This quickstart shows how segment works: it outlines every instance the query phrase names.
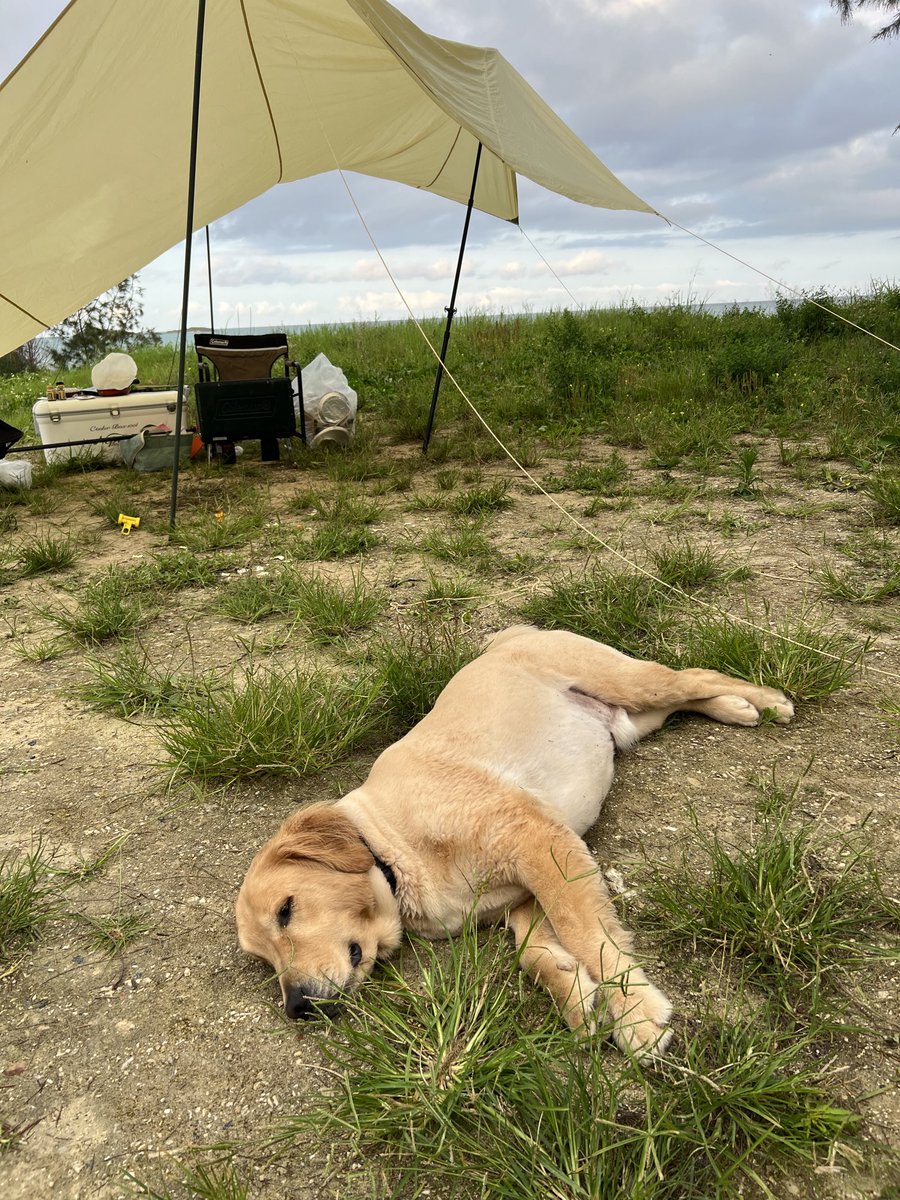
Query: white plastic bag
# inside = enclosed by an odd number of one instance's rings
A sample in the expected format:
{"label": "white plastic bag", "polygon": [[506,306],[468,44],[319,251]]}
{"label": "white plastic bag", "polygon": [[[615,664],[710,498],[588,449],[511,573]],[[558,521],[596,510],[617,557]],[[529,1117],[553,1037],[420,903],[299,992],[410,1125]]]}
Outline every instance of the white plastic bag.
{"label": "white plastic bag", "polygon": [[0,486],[28,488],[32,487],[32,467],[30,462],[22,460],[13,460],[5,459],[0,461]]}
{"label": "white plastic bag", "polygon": [[[324,353],[320,353],[301,370],[304,406],[308,438],[312,439],[319,432],[329,428],[340,428],[347,431],[351,438],[354,429],[358,400],[356,391],[350,387],[346,376],[340,368],[333,365]],[[299,403],[295,387],[295,410],[299,421]]]}

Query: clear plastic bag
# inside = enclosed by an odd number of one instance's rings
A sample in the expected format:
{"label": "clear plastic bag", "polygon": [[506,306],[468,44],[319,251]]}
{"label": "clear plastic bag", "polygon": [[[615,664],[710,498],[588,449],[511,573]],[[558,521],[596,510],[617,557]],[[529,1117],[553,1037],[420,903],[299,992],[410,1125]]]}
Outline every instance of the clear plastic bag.
{"label": "clear plastic bag", "polygon": [[31,463],[27,461],[6,459],[0,461],[0,487],[15,488],[31,488],[33,479]]}
{"label": "clear plastic bag", "polygon": [[[332,364],[324,353],[320,353],[301,370],[304,406],[308,437],[311,442],[318,434],[330,429],[339,429],[345,431],[342,441],[344,445],[353,435],[358,404],[357,392],[350,386],[344,371]],[[295,389],[295,408],[299,420],[299,403]]]}

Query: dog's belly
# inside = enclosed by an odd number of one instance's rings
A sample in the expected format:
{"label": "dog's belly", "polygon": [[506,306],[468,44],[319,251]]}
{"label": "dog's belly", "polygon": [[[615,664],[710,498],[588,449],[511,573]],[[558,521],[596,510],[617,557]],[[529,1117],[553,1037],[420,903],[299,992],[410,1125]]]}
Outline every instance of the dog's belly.
{"label": "dog's belly", "polygon": [[582,835],[596,820],[613,780],[615,745],[612,729],[627,718],[624,711],[570,689],[555,692],[546,708],[542,705],[536,721],[509,721],[492,770],[504,783],[511,783],[532,795],[542,804],[558,811],[567,825]]}

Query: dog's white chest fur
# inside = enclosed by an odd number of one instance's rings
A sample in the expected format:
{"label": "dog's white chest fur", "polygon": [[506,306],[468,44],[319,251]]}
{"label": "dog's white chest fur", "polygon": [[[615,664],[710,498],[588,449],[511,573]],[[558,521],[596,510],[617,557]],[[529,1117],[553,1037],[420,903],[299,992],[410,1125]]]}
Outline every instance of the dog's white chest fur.
{"label": "dog's white chest fur", "polygon": [[[504,877],[501,853],[487,851],[496,831],[509,821],[509,810],[539,812],[580,835],[596,821],[613,779],[615,750],[637,740],[637,733],[624,710],[594,698],[558,679],[533,686],[525,704],[507,694],[505,712],[486,710],[484,738],[469,710],[465,740],[456,738],[445,721],[439,744],[419,726],[378,759],[364,787],[344,798],[339,805],[382,847],[392,822],[382,779],[396,779],[395,757],[408,763],[426,737],[429,757],[452,753],[455,765],[453,785],[434,795],[432,778],[407,772],[404,792],[419,791],[415,804],[406,804],[402,841],[394,829],[392,850],[403,873],[398,896],[406,927],[433,938],[458,931],[467,912],[476,910],[481,920],[494,920],[523,899],[527,892]],[[387,802],[386,809],[369,801],[373,789]],[[489,706],[498,699],[489,692],[480,699]],[[481,828],[474,845],[470,836],[474,825]],[[423,858],[416,850],[424,845],[429,853]],[[490,875],[485,872],[485,861],[493,862]]]}

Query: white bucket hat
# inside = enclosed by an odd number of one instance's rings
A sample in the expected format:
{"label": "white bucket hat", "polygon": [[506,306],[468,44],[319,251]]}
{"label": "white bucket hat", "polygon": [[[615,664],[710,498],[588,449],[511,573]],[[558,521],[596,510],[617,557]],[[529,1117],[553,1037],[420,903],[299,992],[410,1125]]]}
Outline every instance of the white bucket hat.
{"label": "white bucket hat", "polygon": [[119,352],[114,352],[109,354],[100,362],[93,367],[91,376],[93,385],[99,393],[119,393],[126,392],[137,377],[137,367],[135,361],[127,354]]}

